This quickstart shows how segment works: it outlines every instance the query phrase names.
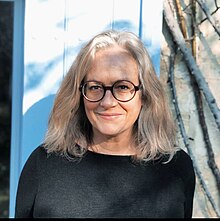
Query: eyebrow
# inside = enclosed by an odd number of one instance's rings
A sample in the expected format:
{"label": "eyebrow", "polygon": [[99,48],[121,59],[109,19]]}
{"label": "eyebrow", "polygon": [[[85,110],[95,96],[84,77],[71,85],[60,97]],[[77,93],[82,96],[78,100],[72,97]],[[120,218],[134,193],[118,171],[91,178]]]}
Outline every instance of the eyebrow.
{"label": "eyebrow", "polygon": [[[111,82],[111,84],[113,84],[118,81],[129,81],[133,83],[134,82],[130,79],[126,78],[120,78],[122,79],[118,79]],[[86,79],[85,82],[90,81],[94,81],[99,83],[104,84],[104,82],[94,79]]]}

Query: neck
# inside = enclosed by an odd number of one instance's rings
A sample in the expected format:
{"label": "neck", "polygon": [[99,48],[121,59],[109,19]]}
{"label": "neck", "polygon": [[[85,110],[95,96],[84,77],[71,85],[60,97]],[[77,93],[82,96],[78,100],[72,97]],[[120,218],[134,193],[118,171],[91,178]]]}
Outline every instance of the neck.
{"label": "neck", "polygon": [[123,137],[119,136],[115,137],[105,136],[94,136],[93,140],[93,144],[89,147],[89,150],[99,153],[113,155],[135,155],[136,152],[135,149],[134,143],[131,138],[129,140],[128,136],[124,136],[123,134]]}

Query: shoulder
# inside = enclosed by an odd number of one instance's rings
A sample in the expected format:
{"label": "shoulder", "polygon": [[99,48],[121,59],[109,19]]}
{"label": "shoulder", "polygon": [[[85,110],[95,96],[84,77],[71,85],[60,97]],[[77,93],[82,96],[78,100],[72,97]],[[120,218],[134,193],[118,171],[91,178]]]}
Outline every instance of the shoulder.
{"label": "shoulder", "polygon": [[187,182],[187,180],[194,180],[195,178],[195,174],[193,164],[193,162],[190,156],[187,152],[182,149],[181,149],[176,152],[176,153],[173,157],[171,161],[168,164],[171,169],[177,176],[181,177],[181,179],[185,182]]}
{"label": "shoulder", "polygon": [[179,149],[175,154],[173,157],[174,158],[170,161],[173,163],[183,165],[181,164],[186,164],[187,162],[187,166],[188,165],[192,164],[192,160],[190,156],[185,150],[181,149]]}
{"label": "shoulder", "polygon": [[185,168],[188,169],[193,167],[193,163],[191,158],[189,154],[184,150],[183,149],[179,149],[175,154],[170,162],[169,161],[170,166],[175,166],[173,167],[181,169]]}
{"label": "shoulder", "polygon": [[38,147],[33,150],[29,157],[29,159],[35,159],[40,157],[41,158],[47,157],[47,153],[46,150],[43,145],[39,145]]}
{"label": "shoulder", "polygon": [[157,161],[155,162],[158,162],[165,166],[166,167],[173,167],[177,168],[188,167],[192,168],[193,167],[193,163],[191,158],[189,154],[184,150],[182,149],[178,149],[172,157],[170,161],[169,159],[169,155],[165,155]]}
{"label": "shoulder", "polygon": [[36,167],[39,161],[41,162],[45,159],[47,158],[47,153],[43,145],[40,145],[34,149],[29,156],[26,161],[24,165],[24,167]]}

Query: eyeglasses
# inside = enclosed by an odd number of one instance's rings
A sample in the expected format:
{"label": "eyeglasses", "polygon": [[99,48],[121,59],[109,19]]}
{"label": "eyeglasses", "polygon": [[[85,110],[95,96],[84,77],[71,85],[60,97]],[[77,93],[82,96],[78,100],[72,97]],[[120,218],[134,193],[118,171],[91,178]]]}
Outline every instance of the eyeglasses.
{"label": "eyeglasses", "polygon": [[80,90],[82,93],[85,99],[91,102],[97,102],[103,99],[105,95],[107,90],[110,90],[115,99],[121,102],[125,102],[129,101],[134,98],[134,97],[136,93],[140,88],[140,86],[135,86],[132,82],[125,80],[118,80],[120,81],[116,81],[112,86],[104,86],[104,84],[100,82],[96,81],[88,81],[84,83],[80,86]]}

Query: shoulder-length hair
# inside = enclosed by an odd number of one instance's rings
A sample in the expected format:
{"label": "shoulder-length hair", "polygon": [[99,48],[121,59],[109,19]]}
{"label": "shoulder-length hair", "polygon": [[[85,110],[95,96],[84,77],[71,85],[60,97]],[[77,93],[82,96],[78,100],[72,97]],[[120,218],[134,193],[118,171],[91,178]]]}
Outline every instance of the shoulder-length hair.
{"label": "shoulder-length hair", "polygon": [[137,155],[133,158],[146,161],[155,159],[165,155],[171,159],[177,149],[175,146],[176,138],[176,128],[169,108],[164,89],[157,76],[150,57],[143,43],[134,33],[126,31],[119,31],[112,30],[105,31],[95,36],[86,44],[82,47],[76,58],[65,76],[57,93],[55,99],[48,123],[48,129],[44,141],[44,145],[48,153],[55,152],[70,156],[81,157],[88,150],[88,146],[92,143],[92,127],[85,113],[82,95],[79,89],[81,84],[92,65],[96,52],[114,45],[118,45],[128,51],[138,64],[139,80],[142,87],[142,97],[143,105],[138,118],[134,125],[133,134],[137,151]]}

